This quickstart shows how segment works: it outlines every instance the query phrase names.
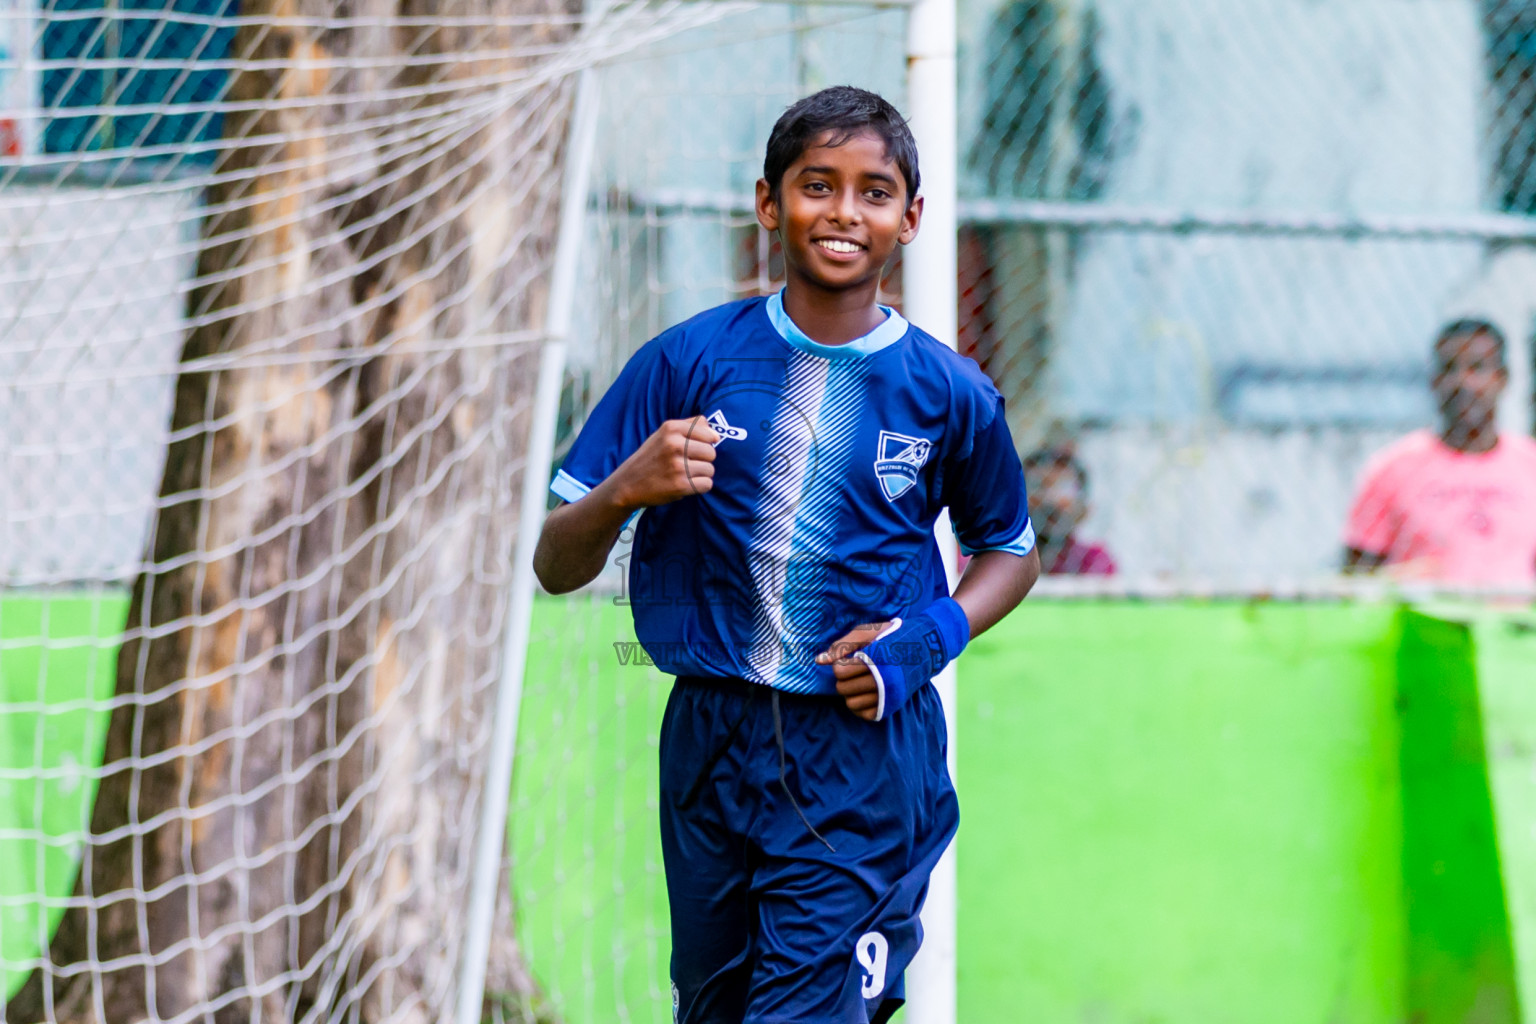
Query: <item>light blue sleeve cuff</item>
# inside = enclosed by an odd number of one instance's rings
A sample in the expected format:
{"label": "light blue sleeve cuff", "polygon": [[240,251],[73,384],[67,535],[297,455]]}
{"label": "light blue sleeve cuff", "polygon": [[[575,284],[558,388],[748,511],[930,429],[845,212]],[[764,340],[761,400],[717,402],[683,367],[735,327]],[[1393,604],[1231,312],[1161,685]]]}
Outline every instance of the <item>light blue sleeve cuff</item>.
{"label": "light blue sleeve cuff", "polygon": [[1036,537],[1032,521],[1027,521],[1024,530],[1014,541],[1004,544],[973,549],[961,542],[960,546],[962,553],[968,556],[974,555],[985,551],[1002,551],[1019,556],[1024,556],[1031,552],[1036,547]]}
{"label": "light blue sleeve cuff", "polygon": [[558,471],[550,486],[550,490],[559,497],[568,503],[574,503],[590,492],[592,488],[584,484],[563,470]]}
{"label": "light blue sleeve cuff", "polygon": [[[589,493],[592,489],[563,470],[559,470],[550,486],[550,490],[567,503],[574,503]],[[624,528],[632,527],[644,510],[636,509],[625,522]]]}

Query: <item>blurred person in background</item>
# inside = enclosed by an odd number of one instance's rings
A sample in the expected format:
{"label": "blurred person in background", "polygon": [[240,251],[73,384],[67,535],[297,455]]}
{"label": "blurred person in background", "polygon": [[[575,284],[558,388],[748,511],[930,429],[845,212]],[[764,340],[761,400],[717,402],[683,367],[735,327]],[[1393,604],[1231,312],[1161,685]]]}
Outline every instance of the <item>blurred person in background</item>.
{"label": "blurred person in background", "polygon": [[1439,433],[1426,429],[1413,432],[1374,456],[1367,465],[1347,521],[1344,538],[1346,571],[1369,571],[1383,567],[1396,578],[1478,587],[1526,586],[1536,582],[1536,439],[1497,431],[1497,405],[1508,382],[1504,337],[1493,324],[1480,320],[1459,320],[1446,325],[1435,342],[1431,385],[1441,414]]}
{"label": "blurred person in background", "polygon": [[1045,573],[1053,574],[1107,576],[1116,574],[1116,563],[1103,545],[1079,540],[1075,533],[1089,513],[1087,472],[1077,457],[1075,444],[1067,440],[1060,440],[1046,445],[1026,456],[1024,464],[1031,515]]}

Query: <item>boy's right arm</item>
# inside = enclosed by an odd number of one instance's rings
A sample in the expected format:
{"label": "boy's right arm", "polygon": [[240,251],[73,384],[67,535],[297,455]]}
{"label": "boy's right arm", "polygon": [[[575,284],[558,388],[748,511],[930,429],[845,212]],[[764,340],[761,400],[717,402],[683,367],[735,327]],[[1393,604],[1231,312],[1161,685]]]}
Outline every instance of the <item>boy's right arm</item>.
{"label": "boy's right arm", "polygon": [[542,586],[551,594],[564,594],[591,582],[601,571],[628,518],[638,509],[666,504],[688,496],[708,493],[713,483],[715,447],[721,438],[700,415],[690,419],[666,421],[608,477],[577,501],[560,506],[547,516],[534,556],[534,570]]}

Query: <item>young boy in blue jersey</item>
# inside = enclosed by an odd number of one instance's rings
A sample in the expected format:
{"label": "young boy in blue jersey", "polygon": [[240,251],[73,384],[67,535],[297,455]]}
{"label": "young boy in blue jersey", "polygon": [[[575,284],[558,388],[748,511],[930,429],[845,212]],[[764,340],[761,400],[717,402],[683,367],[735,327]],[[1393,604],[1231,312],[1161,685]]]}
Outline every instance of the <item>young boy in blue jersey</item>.
{"label": "young boy in blue jersey", "polygon": [[[898,111],[872,92],[837,86],[795,103],[772,129],[756,200],[758,221],[781,241],[788,283],[778,295],[719,306],[665,332],[640,349],[593,411],[551,487],[566,503],[549,514],[534,560],[539,579],[554,594],[581,587],[599,574],[624,524],[640,509],[629,575],[636,634],[658,667],[676,677],[661,730],[661,831],[671,913],[674,1016],[687,1024],[866,1024],[888,1020],[903,1001],[903,974],[922,940],[918,917],[931,871],[958,826],[958,807],[946,767],[947,726],[930,678],[1022,600],[1040,573],[1022,472],[996,390],[980,370],[876,301],[881,274],[893,252],[917,234],[923,206],[914,141]],[[932,526],[945,506],[970,563],[951,598]]]}

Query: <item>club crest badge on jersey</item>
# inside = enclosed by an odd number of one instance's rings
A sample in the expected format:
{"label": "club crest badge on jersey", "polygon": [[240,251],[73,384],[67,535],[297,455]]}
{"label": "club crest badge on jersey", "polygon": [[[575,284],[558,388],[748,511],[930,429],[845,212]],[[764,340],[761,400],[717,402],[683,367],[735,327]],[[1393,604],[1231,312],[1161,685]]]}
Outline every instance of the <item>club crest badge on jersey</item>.
{"label": "club crest badge on jersey", "polygon": [[745,440],[748,432],[743,428],[733,426],[728,423],[722,410],[717,410],[707,417],[708,424],[720,437],[713,447],[718,447],[724,440]]}
{"label": "club crest badge on jersey", "polygon": [[882,430],[879,436],[877,458],[874,463],[875,472],[888,499],[895,500],[915,485],[918,473],[926,463],[932,451],[932,442],[923,438],[912,437],[889,431]]}

